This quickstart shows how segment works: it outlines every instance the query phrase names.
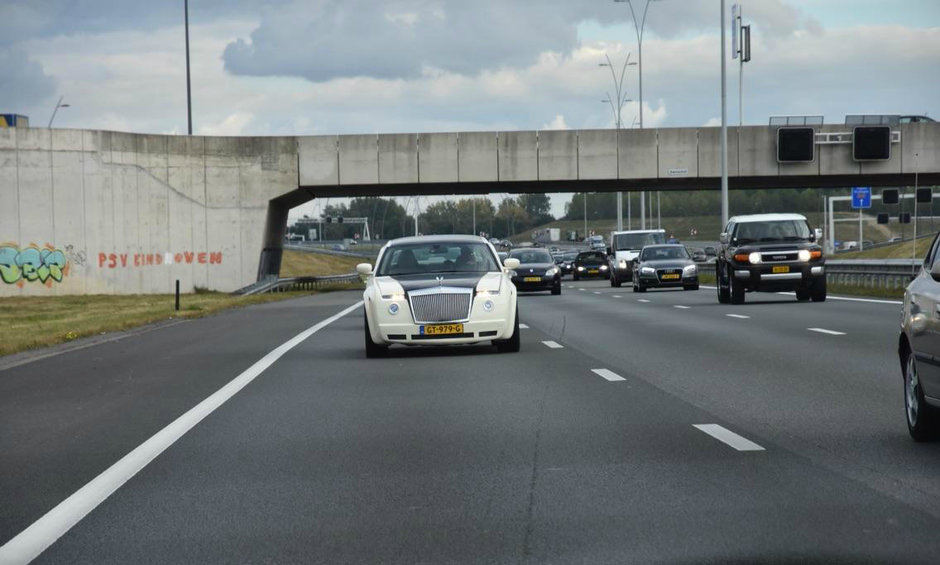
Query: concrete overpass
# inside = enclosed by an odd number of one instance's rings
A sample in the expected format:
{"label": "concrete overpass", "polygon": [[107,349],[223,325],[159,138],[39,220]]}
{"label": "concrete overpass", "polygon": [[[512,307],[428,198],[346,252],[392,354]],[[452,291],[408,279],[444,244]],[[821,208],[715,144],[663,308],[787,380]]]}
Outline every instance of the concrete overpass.
{"label": "concrete overpass", "polygon": [[[532,131],[243,138],[144,135],[102,131],[0,128],[0,296],[33,294],[132,293],[170,292],[177,278],[185,291],[199,287],[229,292],[278,269],[288,209],[314,198],[330,196],[550,192],[717,189],[719,185],[719,128],[672,128],[633,130]],[[913,185],[915,171],[921,184],[940,184],[940,124],[918,123],[897,126],[900,136],[888,161],[858,164],[851,159],[851,145],[837,135],[848,130],[840,125],[819,126],[816,159],[811,163],[777,164],[774,127],[729,128],[730,188],[767,188]]]}

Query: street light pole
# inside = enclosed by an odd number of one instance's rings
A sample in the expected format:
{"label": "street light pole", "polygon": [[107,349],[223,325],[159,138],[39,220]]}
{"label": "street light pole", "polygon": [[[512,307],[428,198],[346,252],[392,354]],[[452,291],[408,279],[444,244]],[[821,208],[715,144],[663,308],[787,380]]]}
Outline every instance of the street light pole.
{"label": "street light pole", "polygon": [[721,0],[721,35],[721,47],[720,51],[721,59],[721,132],[720,136],[721,146],[721,200],[722,228],[727,225],[729,217],[728,192],[728,166],[727,143],[727,119],[726,64],[726,45],[725,0]]}
{"label": "street light pole", "polygon": [[[611,72],[617,101],[616,107],[614,107],[614,102],[612,97],[607,92],[607,101],[601,101],[610,103],[616,122],[617,148],[618,146],[617,163],[617,177],[619,180],[619,133],[622,123],[622,105],[631,100],[625,98],[623,91],[623,81],[627,66],[634,64],[629,61],[630,57],[629,52],[621,71],[619,81],[609,57],[605,52],[606,63],[602,63],[599,65],[609,67]],[[622,191],[617,191],[617,231],[623,231],[623,218],[622,214],[623,202],[623,195]]]}
{"label": "street light pole", "polygon": [[49,121],[47,128],[51,128],[54,119],[56,115],[59,108],[65,108],[71,106],[68,104],[62,104],[62,99],[63,101],[64,96],[60,96],[60,97],[54,109],[54,111]]}
{"label": "street light pole", "polygon": [[189,39],[188,6],[188,0],[184,0],[185,43],[186,67],[187,102],[188,135],[192,135],[192,121],[191,98],[190,58]]}

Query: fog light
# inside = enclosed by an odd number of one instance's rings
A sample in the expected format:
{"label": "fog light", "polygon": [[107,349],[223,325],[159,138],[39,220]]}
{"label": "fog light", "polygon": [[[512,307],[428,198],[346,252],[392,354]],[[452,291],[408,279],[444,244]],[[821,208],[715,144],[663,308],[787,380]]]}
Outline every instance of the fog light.
{"label": "fog light", "polygon": [[396,315],[399,311],[400,308],[398,303],[393,303],[388,306],[388,312],[392,315]]}
{"label": "fog light", "polygon": [[486,300],[483,304],[483,306],[484,310],[488,312],[492,311],[494,305],[493,301],[489,300]]}

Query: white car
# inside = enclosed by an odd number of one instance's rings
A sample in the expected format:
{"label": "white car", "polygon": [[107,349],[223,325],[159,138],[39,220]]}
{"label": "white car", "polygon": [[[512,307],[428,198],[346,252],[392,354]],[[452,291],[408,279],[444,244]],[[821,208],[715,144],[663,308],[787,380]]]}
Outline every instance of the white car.
{"label": "white car", "polygon": [[518,267],[518,260],[510,258],[501,263],[493,246],[482,237],[455,235],[400,238],[389,242],[380,250],[375,267],[367,263],[357,265],[358,274],[367,277],[364,295],[364,339],[367,358],[383,356],[391,344],[426,345],[472,344],[491,341],[502,352],[518,352],[520,345],[516,287],[511,283],[512,270]]}

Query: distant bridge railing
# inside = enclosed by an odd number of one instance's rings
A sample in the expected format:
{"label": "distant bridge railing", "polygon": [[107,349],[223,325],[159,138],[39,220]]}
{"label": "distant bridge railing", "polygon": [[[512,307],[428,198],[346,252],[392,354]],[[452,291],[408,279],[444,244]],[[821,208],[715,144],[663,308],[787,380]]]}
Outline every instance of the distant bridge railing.
{"label": "distant bridge railing", "polygon": [[273,292],[285,292],[290,291],[313,290],[333,285],[356,283],[361,281],[359,273],[351,273],[337,275],[288,277],[284,278],[270,277],[259,281],[236,291],[235,294],[250,295]]}

